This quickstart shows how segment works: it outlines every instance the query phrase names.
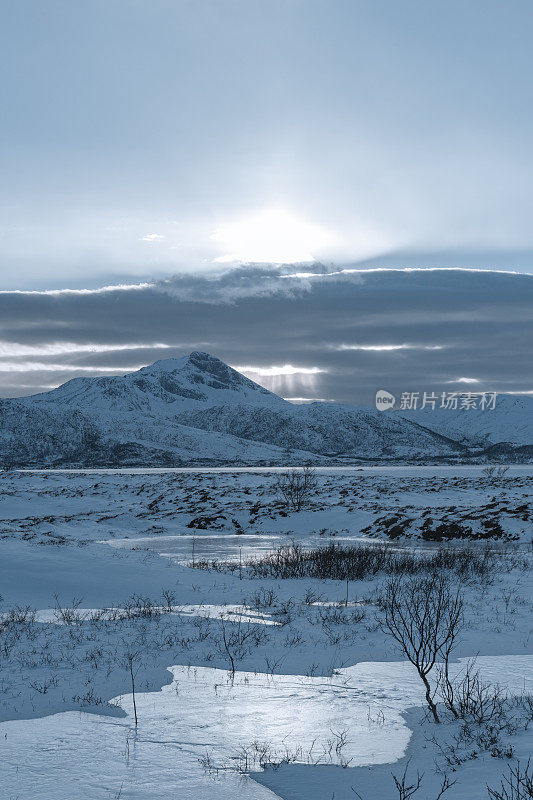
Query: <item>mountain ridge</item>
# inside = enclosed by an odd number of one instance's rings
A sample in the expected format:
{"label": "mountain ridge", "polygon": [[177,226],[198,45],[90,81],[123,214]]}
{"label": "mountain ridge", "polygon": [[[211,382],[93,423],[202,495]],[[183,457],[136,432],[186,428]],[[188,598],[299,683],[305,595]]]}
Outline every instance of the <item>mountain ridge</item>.
{"label": "mountain ridge", "polygon": [[[439,414],[408,414],[329,403],[293,404],[256,383],[208,353],[194,351],[186,356],[161,360],[118,377],[75,378],[50,391],[30,396],[0,401],[0,461],[25,466],[161,466],[204,464],[268,464],[370,460],[380,461],[469,458],[482,455],[482,451],[499,444],[478,426],[472,435]],[[528,439],[531,423],[525,420],[519,435]],[[509,442],[511,449],[533,443],[532,439]],[[516,413],[509,420],[516,430]],[[502,415],[490,419],[501,422]]]}

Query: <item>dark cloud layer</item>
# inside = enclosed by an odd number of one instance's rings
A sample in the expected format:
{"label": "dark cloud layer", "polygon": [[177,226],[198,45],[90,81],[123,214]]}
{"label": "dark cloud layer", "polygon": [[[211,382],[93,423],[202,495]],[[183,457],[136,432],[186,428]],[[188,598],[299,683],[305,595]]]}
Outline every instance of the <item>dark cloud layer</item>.
{"label": "dark cloud layer", "polygon": [[[414,390],[532,391],[533,383],[531,352],[533,341],[533,276],[485,271],[445,270],[348,272],[318,266],[299,278],[288,268],[245,267],[211,278],[185,275],[132,288],[116,288],[103,291],[38,293],[0,293],[0,393],[8,397],[37,392],[79,375],[111,374],[139,367],[157,359],[183,355],[194,349],[206,350],[233,365],[257,369],[248,375],[286,396],[322,398],[357,404],[371,404],[376,390],[383,387],[395,392]],[[478,381],[455,383],[460,378]]]}

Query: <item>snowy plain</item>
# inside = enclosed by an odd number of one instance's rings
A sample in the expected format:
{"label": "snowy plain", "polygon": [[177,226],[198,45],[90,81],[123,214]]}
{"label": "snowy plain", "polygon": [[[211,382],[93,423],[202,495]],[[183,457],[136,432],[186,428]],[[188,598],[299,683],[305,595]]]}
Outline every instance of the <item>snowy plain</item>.
{"label": "snowy plain", "polygon": [[[3,621],[15,606],[32,608],[2,631],[0,742],[2,790],[7,798],[58,800],[74,798],[230,798],[340,799],[356,797],[353,787],[367,800],[398,797],[390,772],[400,773],[410,758],[410,769],[426,773],[420,798],[437,796],[438,778],[434,763],[443,761],[422,708],[423,694],[415,673],[379,626],[380,575],[349,582],[347,605],[345,581],[250,577],[245,561],[293,541],[309,547],[387,539],[393,547],[428,553],[442,545],[431,536],[441,523],[459,525],[464,536],[451,546],[490,547],[504,566],[488,580],[464,582],[467,625],[456,651],[458,671],[475,654],[485,679],[507,685],[512,692],[533,691],[533,666],[531,632],[531,466],[513,466],[497,487],[486,480],[480,467],[396,467],[317,470],[318,489],[305,510],[287,513],[275,492],[273,470],[14,472],[3,474],[0,501],[0,587]],[[486,782],[497,784],[509,761],[483,752],[460,766],[446,798],[487,798]],[[511,734],[515,759],[531,750],[530,730]],[[128,656],[133,656],[139,724],[134,726]],[[233,675],[223,637],[229,640],[237,668]],[[198,568],[225,561],[229,569]],[[448,723],[439,736],[453,735],[453,723]]]}

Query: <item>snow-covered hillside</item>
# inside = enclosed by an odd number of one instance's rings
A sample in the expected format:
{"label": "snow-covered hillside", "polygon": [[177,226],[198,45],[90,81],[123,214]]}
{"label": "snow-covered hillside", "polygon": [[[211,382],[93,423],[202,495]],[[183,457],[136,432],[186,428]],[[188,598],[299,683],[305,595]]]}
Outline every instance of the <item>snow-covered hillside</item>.
{"label": "snow-covered hillside", "polygon": [[318,459],[324,462],[341,458],[380,459],[406,459],[458,457],[502,441],[528,445],[532,443],[530,407],[533,399],[504,398],[494,411],[475,416],[470,412],[420,412],[410,416],[329,403],[292,404],[240,374],[220,360],[206,353],[194,352],[184,358],[163,360],[121,377],[76,378],[47,393],[1,402],[0,459],[19,465],[108,466],[133,465],[162,466],[209,463],[283,463]]}
{"label": "snow-covered hillside", "polygon": [[479,446],[506,442],[516,445],[533,445],[533,398],[525,396],[513,396],[501,394],[497,396],[493,409],[472,408],[467,410],[459,408],[454,410],[439,408],[397,412],[402,416],[458,441]]}
{"label": "snow-covered hillside", "polygon": [[284,407],[247,407],[243,405],[219,405],[193,412],[186,412],[179,416],[181,422],[211,431],[229,432],[247,439],[258,439],[266,443],[290,449],[299,449],[332,457],[347,454],[357,455],[361,457],[415,457],[429,453],[443,455],[463,450],[453,443],[408,421],[389,415],[384,415],[372,409],[355,408],[334,404],[314,403],[309,405],[296,405],[288,404]]}

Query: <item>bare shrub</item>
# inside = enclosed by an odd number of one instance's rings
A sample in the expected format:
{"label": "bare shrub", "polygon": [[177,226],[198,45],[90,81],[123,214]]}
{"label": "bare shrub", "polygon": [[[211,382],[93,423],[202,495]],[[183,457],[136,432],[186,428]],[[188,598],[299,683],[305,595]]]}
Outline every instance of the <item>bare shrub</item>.
{"label": "bare shrub", "polygon": [[411,784],[407,778],[407,773],[409,762],[407,762],[405,769],[401,777],[398,777],[393,774],[393,779],[398,792],[399,800],[407,800],[413,796],[417,792],[421,785],[423,776],[417,771],[416,777]]}
{"label": "bare shrub", "polygon": [[317,489],[317,481],[315,469],[310,466],[305,466],[303,470],[293,469],[285,473],[280,474],[277,479],[275,485],[276,492],[280,496],[288,510],[293,511],[300,511],[308,501],[310,497]]}
{"label": "bare shrub", "polygon": [[226,617],[221,618],[221,640],[219,643],[220,652],[224,651],[229,659],[231,676],[233,676],[237,669],[237,663],[245,657],[252,647],[258,647],[268,641],[269,635],[263,626],[259,626],[252,623],[243,623],[241,616],[234,617],[230,620]]}
{"label": "bare shrub", "polygon": [[396,641],[407,658],[415,667],[424,685],[427,704],[436,723],[440,722],[430,683],[428,677],[439,657],[449,658],[451,649],[463,624],[463,599],[459,590],[450,590],[448,578],[432,576],[420,579],[390,579],[386,584],[383,602],[383,627]]}
{"label": "bare shrub", "polygon": [[276,597],[274,590],[261,587],[260,590],[254,593],[250,602],[250,606],[257,609],[270,608],[275,605]]}
{"label": "bare shrub", "polygon": [[144,597],[140,595],[133,594],[124,604],[121,614],[127,619],[133,619],[142,618],[147,619],[160,616],[168,610],[168,601],[166,597],[167,608],[165,609],[157,605],[148,597]]}
{"label": "bare shrub", "polygon": [[424,552],[404,549],[400,550],[388,543],[374,543],[346,546],[331,542],[324,546],[308,550],[296,543],[279,547],[272,552],[243,562],[250,577],[299,578],[304,577],[345,581],[361,580],[383,572],[392,575],[436,575],[448,570],[456,574],[461,580],[490,579],[500,570],[504,568],[498,554],[488,547],[466,547],[442,546],[430,552]]}
{"label": "bare shrub", "polygon": [[162,596],[165,602],[166,606],[166,611],[171,612],[176,604],[176,596],[174,591],[170,589],[163,589],[162,592]]}
{"label": "bare shrub", "polygon": [[79,610],[83,599],[73,599],[70,607],[64,606],[66,607],[61,606],[57,593],[54,597],[56,608],[54,613],[56,621],[61,624],[69,626],[78,624],[86,619],[86,614]]}
{"label": "bare shrub", "polygon": [[513,700],[516,708],[517,708],[521,711],[524,718],[524,726],[526,731],[533,720],[533,696],[524,691],[519,695],[514,695]]}
{"label": "bare shrub", "polygon": [[490,800],[530,800],[533,796],[533,769],[530,768],[530,759],[523,768],[518,760],[516,767],[509,765],[507,774],[503,776],[500,788],[496,789],[487,786],[488,793]]}
{"label": "bare shrub", "polygon": [[[398,800],[409,800],[418,792],[422,785],[424,773],[416,772],[416,777],[412,778],[407,777],[410,761],[407,761],[404,771],[400,777],[392,773],[392,777],[398,794]],[[440,788],[434,800],[440,800],[447,790],[453,786],[456,782],[450,780],[446,774],[445,774],[441,782]],[[359,800],[364,800],[360,794],[352,787],[352,791]]]}
{"label": "bare shrub", "polygon": [[489,483],[496,482],[503,479],[509,470],[509,466],[505,465],[491,465],[486,467],[481,471]]}
{"label": "bare shrub", "polygon": [[0,617],[0,632],[7,630],[11,631],[23,627],[30,627],[35,622],[36,616],[36,611],[28,606],[24,607],[14,607],[3,613]]}
{"label": "bare shrub", "polygon": [[468,661],[462,677],[455,680],[450,679],[447,669],[447,661],[443,666],[439,682],[439,689],[445,706],[457,718],[479,725],[501,719],[505,714],[506,696],[501,687],[483,681],[476,667],[475,658]]}
{"label": "bare shrub", "polygon": [[230,649],[228,642],[228,638],[226,632],[226,628],[223,620],[222,625],[222,636],[224,647],[230,661],[231,667],[231,673],[234,677],[236,668],[235,664],[235,660]]}

